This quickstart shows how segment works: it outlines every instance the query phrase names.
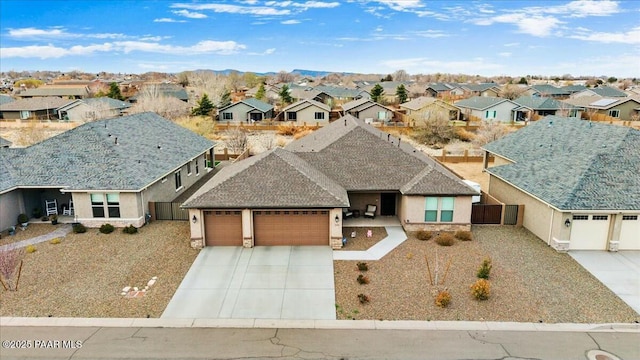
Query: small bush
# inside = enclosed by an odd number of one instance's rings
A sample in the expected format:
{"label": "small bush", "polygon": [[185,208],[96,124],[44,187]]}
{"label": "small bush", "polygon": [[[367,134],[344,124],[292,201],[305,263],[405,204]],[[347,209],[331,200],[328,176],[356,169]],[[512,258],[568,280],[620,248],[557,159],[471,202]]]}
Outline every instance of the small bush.
{"label": "small bush", "polygon": [[28,245],[26,248],[26,252],[29,253],[33,253],[38,250],[37,249],[35,245]]}
{"label": "small bush", "polygon": [[473,132],[468,131],[462,127],[456,127],[455,130],[455,136],[462,141],[466,142],[470,142],[474,140],[476,136]]}
{"label": "small bush", "polygon": [[130,234],[136,234],[138,231],[138,229],[134,226],[132,224],[123,228],[123,233]]}
{"label": "small bush", "polygon": [[87,229],[83,224],[77,223],[72,226],[73,232],[77,234],[81,233],[85,233],[87,230]]}
{"label": "small bush", "polygon": [[99,228],[100,233],[107,234],[112,233],[115,229],[116,228],[112,225],[108,223],[104,224]]}
{"label": "small bush", "polygon": [[368,266],[366,262],[358,262],[357,265],[358,270],[361,271],[366,271],[368,270]]}
{"label": "small bush", "polygon": [[483,261],[477,272],[477,277],[481,279],[489,279],[491,268],[492,270],[492,263],[490,258],[487,258],[483,260]]}
{"label": "small bush", "polygon": [[53,245],[59,244],[61,243],[61,239],[59,238],[55,238],[51,240],[50,243],[51,244],[55,244]]}
{"label": "small bush", "polygon": [[483,279],[478,279],[471,287],[471,291],[473,296],[478,300],[486,300],[489,298],[490,294],[490,284],[487,280]]}
{"label": "small bush", "polygon": [[431,231],[423,230],[419,230],[416,234],[417,239],[424,241],[431,239],[432,235],[432,233]]}
{"label": "small bush", "polygon": [[361,284],[368,284],[369,282],[369,281],[368,277],[364,276],[365,275],[360,274],[357,278],[358,283]]}
{"label": "small bush", "polygon": [[460,231],[456,231],[455,236],[458,239],[462,241],[471,241],[472,239],[472,235],[470,231],[464,231],[458,230]]}
{"label": "small bush", "polygon": [[357,295],[360,302],[362,304],[368,303],[370,300],[370,298],[366,295],[361,293]]}
{"label": "small bush", "polygon": [[23,213],[22,213],[18,215],[17,220],[17,221],[19,224],[28,223],[29,219],[27,215]]}
{"label": "small bush", "polygon": [[445,308],[446,307],[450,304],[451,298],[451,297],[450,293],[446,290],[441,290],[443,291],[439,291],[435,299],[435,305],[439,307]]}
{"label": "small bush", "polygon": [[435,238],[435,241],[438,245],[443,246],[451,246],[453,245],[455,241],[454,236],[448,233],[442,233]]}

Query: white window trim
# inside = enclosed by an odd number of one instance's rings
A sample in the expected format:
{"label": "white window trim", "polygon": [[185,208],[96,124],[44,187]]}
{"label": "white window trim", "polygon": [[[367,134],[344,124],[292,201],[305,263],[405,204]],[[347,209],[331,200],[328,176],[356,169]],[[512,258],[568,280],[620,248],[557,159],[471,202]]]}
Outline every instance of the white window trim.
{"label": "white window trim", "polygon": [[[449,224],[454,223],[456,210],[455,202],[456,196],[426,196],[424,200],[424,205],[423,218],[427,219],[426,218],[426,211],[436,211],[436,221],[423,221],[426,223],[438,223]],[[453,198],[453,210],[442,210],[442,202],[443,198]],[[426,205],[427,198],[437,198],[437,210],[427,210]],[[442,221],[442,211],[452,211],[452,217],[451,221]]]}
{"label": "white window trim", "polygon": [[193,161],[189,161],[185,166],[187,171],[187,176],[191,176],[192,172],[192,168],[191,163]]}
{"label": "white window trim", "polygon": [[[175,192],[181,191],[184,187],[184,185],[182,183],[181,174],[181,170],[176,170],[178,171],[174,172],[174,180],[177,180],[176,174],[178,174],[180,179],[180,185],[178,188],[177,186]],[[178,184],[173,184],[176,185]]]}

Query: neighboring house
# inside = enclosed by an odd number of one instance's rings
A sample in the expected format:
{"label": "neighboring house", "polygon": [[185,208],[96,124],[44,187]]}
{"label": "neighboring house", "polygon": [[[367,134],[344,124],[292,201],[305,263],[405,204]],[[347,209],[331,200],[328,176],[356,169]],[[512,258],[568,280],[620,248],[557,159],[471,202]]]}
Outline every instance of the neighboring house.
{"label": "neighboring house", "polygon": [[57,97],[35,97],[33,98],[25,98],[1,105],[0,106],[0,118],[6,120],[56,120],[59,118],[56,109],[75,101],[71,99],[65,99]]}
{"label": "neighboring house", "polygon": [[444,97],[450,95],[452,90],[457,87],[455,85],[444,83],[431,83],[425,88],[425,92],[427,96],[434,97]]}
{"label": "neighboring house", "polygon": [[130,103],[106,97],[100,97],[98,98],[92,98],[77,100],[56,109],[60,120],[79,122],[94,121],[94,120],[122,116],[124,113],[131,105]]}
{"label": "neighboring house", "polygon": [[12,144],[12,142],[1,137],[0,138],[0,148],[6,148],[11,146]]}
{"label": "neighboring house", "polygon": [[460,118],[460,109],[442,100],[431,97],[419,97],[408,102],[399,105],[400,109],[405,110],[407,116],[416,121],[422,121],[427,120],[438,114],[446,114],[448,120],[456,120]]}
{"label": "neighboring house", "polygon": [[567,89],[563,88],[559,88],[555,86],[547,84],[541,84],[537,85],[532,85],[528,91],[524,95],[536,96],[545,97],[550,97],[556,99],[564,99],[568,97],[572,93]]}
{"label": "neighboring house", "polygon": [[396,95],[397,89],[400,85],[403,85],[407,91],[412,84],[411,82],[392,81],[376,82],[358,81],[360,82],[355,82],[357,88],[364,90],[370,94],[372,89],[377,85],[381,86],[383,90],[383,97],[385,103],[397,103],[398,99]]}
{"label": "neighboring house", "polygon": [[45,209],[45,200],[56,200],[61,214],[61,208],[73,199],[74,220],[90,227],[96,227],[108,222],[115,226],[142,226],[145,222],[145,215],[150,213],[149,202],[168,202],[180,195],[198,180],[209,170],[207,159],[213,159],[214,143],[154,113],[142,113],[87,123],[26,148],[0,148],[0,230],[15,225],[18,214],[23,213],[30,215],[34,208]]}
{"label": "neighboring house", "polygon": [[238,121],[242,122],[255,121],[260,121],[274,118],[273,106],[269,104],[254,98],[248,98],[240,101],[218,109],[219,121]]}
{"label": "neighboring house", "polygon": [[319,92],[318,96],[320,101],[326,104],[343,104],[343,103],[359,99],[370,99],[370,93],[363,89],[358,89],[334,86],[324,85],[320,85],[313,88],[313,89]]}
{"label": "neighboring house", "polygon": [[16,100],[14,99],[10,96],[2,94],[0,94],[0,105],[2,105],[13,102]]}
{"label": "neighboring house", "polygon": [[570,96],[574,94],[582,91],[586,89],[589,89],[584,85],[566,85],[568,86],[563,86],[561,89],[569,94]]}
{"label": "neighboring house", "polygon": [[627,97],[628,94],[618,89],[612,87],[604,86],[599,87],[591,88],[586,88],[583,90],[572,94],[571,98],[577,98],[587,96],[598,96],[610,98],[614,98]]}
{"label": "neighboring house", "polygon": [[501,90],[497,84],[493,83],[480,83],[478,84],[460,84],[459,87],[462,88],[466,95],[484,97],[496,97],[500,94]]}
{"label": "neighboring house", "polygon": [[391,121],[394,116],[393,110],[366,98],[363,98],[351,101],[342,105],[342,108],[345,114],[349,114],[359,119],[364,120],[367,122],[384,122]]}
{"label": "neighboring house", "polygon": [[[141,93],[148,92],[158,93],[160,97],[161,96],[172,98],[175,98],[186,103],[190,100],[188,94],[184,88],[178,85],[170,84],[147,84],[142,86],[140,90]],[[128,101],[135,104],[140,96],[140,93],[129,98]]]}
{"label": "neighboring house", "polygon": [[619,98],[606,98],[599,96],[582,96],[568,99],[565,102],[584,108],[587,118],[595,114],[604,115],[616,119],[625,121],[634,120],[638,120],[638,116],[640,115],[640,96],[634,96]]}
{"label": "neighboring house", "polygon": [[580,117],[583,109],[582,107],[576,106],[563,101],[556,100],[552,98],[533,96],[522,96],[512,101],[520,106],[515,109],[515,121],[519,121],[538,120],[538,118],[550,115],[556,115],[566,117]]}
{"label": "neighboring house", "polygon": [[[264,85],[265,91],[265,95],[264,99],[271,102],[275,102],[280,98],[279,94],[280,90],[281,89],[276,86],[272,85]],[[245,93],[246,98],[255,98],[256,95],[259,90],[260,86],[259,85],[249,90]]]}
{"label": "neighboring house", "polygon": [[454,103],[454,106],[460,110],[465,120],[478,120],[491,121],[510,122],[515,120],[515,115],[514,110],[520,106],[512,101],[507,99],[495,97],[490,97],[476,96],[471,98],[460,100]]}
{"label": "neighboring house", "polygon": [[16,94],[17,97],[24,98],[49,97],[59,97],[69,99],[81,99],[89,97],[89,88],[85,85],[43,85],[43,86],[36,88],[24,90]]}
{"label": "neighboring house", "polygon": [[306,123],[311,125],[317,123],[325,124],[329,122],[329,116],[331,110],[329,106],[314,100],[307,99],[305,100],[301,100],[286,107],[282,111],[283,119],[286,121],[294,121],[301,124]]}
{"label": "neighboring house", "polygon": [[640,250],[640,153],[640,131],[632,128],[584,121],[574,118],[563,118],[548,116],[543,119],[484,146],[487,155],[492,155],[495,159],[493,167],[485,168],[490,177],[489,194],[506,204],[524,204],[523,226],[557,250]]}
{"label": "neighboring house", "polygon": [[377,205],[376,216],[397,216],[405,230],[428,229],[438,231],[469,230],[470,226],[472,197],[476,192],[450,171],[428,156],[399,139],[386,134],[350,115],[346,115],[311,134],[293,142],[283,149],[277,148],[224,167],[182,205],[189,210],[191,229],[192,246],[206,246],[227,245],[250,247],[268,245],[327,245],[337,248],[342,247],[342,210],[347,208],[364,213],[368,204]]}

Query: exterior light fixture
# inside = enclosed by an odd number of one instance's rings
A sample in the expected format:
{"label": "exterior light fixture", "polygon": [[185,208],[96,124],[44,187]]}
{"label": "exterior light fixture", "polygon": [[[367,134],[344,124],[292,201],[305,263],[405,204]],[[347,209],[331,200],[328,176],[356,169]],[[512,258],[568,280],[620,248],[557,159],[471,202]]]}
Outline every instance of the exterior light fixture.
{"label": "exterior light fixture", "polygon": [[192,218],[192,223],[194,223],[194,225],[197,221],[197,217],[194,215]]}
{"label": "exterior light fixture", "polygon": [[564,223],[564,224],[566,227],[570,227],[571,223],[570,219],[566,219]]}
{"label": "exterior light fixture", "polygon": [[340,220],[339,216],[337,214],[334,219],[335,223],[338,224]]}

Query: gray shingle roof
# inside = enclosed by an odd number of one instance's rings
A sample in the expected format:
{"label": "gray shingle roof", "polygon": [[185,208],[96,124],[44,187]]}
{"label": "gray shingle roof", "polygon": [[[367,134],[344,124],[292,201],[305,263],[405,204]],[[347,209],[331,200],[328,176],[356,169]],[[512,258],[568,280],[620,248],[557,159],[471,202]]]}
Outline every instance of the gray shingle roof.
{"label": "gray shingle roof", "polygon": [[183,206],[189,208],[304,208],[349,207],[349,200],[345,189],[295,154],[280,148],[276,148],[272,150],[225,167],[185,202]]}
{"label": "gray shingle roof", "polygon": [[421,109],[437,101],[437,99],[432,97],[426,97],[422,96],[424,97],[419,97],[406,102],[399,105],[401,108],[405,108],[416,111]]}
{"label": "gray shingle roof", "polygon": [[342,109],[345,111],[349,111],[350,110],[358,107],[369,102],[374,103],[371,99],[362,98],[360,99],[354,100],[346,103],[342,105]]}
{"label": "gray shingle roof", "polygon": [[604,87],[599,87],[588,89],[591,91],[600,96],[607,97],[624,97],[628,96],[626,93],[618,89],[612,87],[606,86],[602,86]]}
{"label": "gray shingle roof", "polygon": [[568,95],[571,93],[568,90],[561,88],[556,87],[552,85],[544,84],[540,84],[538,85],[534,85],[530,86],[537,91],[542,94],[549,95],[557,95],[561,96]]}
{"label": "gray shingle roof", "polygon": [[219,111],[222,111],[227,109],[239,103],[243,103],[260,111],[264,113],[269,112],[267,111],[273,110],[273,106],[269,104],[255,98],[247,98],[245,99],[240,101],[229,105],[223,108],[220,108]]}
{"label": "gray shingle roof", "polygon": [[9,96],[8,95],[0,94],[0,105],[2,105],[13,102],[16,100]]}
{"label": "gray shingle roof", "polygon": [[2,154],[2,159],[5,164],[0,170],[0,178],[3,178],[1,191],[7,190],[12,184],[4,181],[5,173],[12,178],[11,182],[17,186],[30,187],[35,186],[64,187],[70,190],[140,190],[171,172],[214,146],[212,142],[153,113],[141,113],[132,115],[87,123],[19,151],[9,151]]}
{"label": "gray shingle roof", "polygon": [[460,84],[460,87],[470,90],[470,91],[479,92],[485,91],[494,87],[498,92],[499,88],[496,83],[480,83],[478,84]]}
{"label": "gray shingle roof", "polygon": [[512,101],[521,106],[529,108],[535,110],[550,110],[571,109],[575,107],[568,103],[563,102],[550,98],[546,97],[532,96],[522,96]]}
{"label": "gray shingle roof", "polygon": [[367,92],[361,89],[356,89],[341,87],[322,85],[314,87],[314,89],[335,98],[355,98],[360,96],[362,94]]}
{"label": "gray shingle roof", "polygon": [[35,97],[52,96],[60,96],[64,97],[71,96],[78,96],[85,97],[89,95],[89,89],[85,86],[48,86],[44,86],[39,88],[28,89],[20,93],[19,96],[23,97],[27,97],[31,96]]}
{"label": "gray shingle roof", "polygon": [[76,100],[71,99],[65,99],[57,97],[37,97],[33,98],[25,98],[17,100],[16,101],[0,105],[0,111],[20,111],[24,110],[33,111],[51,109],[55,109],[61,107]]}
{"label": "gray shingle roof", "polygon": [[511,102],[510,100],[502,98],[494,97],[476,96],[474,97],[460,100],[454,103],[455,106],[460,108],[461,107],[482,110],[492,107],[503,102],[507,101]]}
{"label": "gray shingle roof", "polygon": [[308,107],[311,106],[315,106],[321,109],[326,111],[330,111],[332,109],[327,105],[322,103],[311,99],[303,99],[288,106],[282,109],[282,112],[285,112],[291,109],[297,108],[299,110],[298,111]]}
{"label": "gray shingle roof", "polygon": [[632,128],[596,123],[570,118],[549,116],[485,146],[486,150],[515,161],[516,163],[489,168],[488,172],[539,198],[557,208],[563,210],[640,210],[640,149],[640,131]]}

